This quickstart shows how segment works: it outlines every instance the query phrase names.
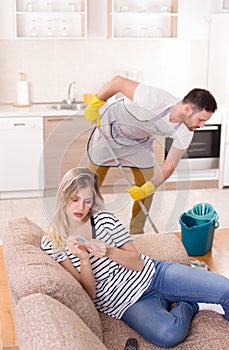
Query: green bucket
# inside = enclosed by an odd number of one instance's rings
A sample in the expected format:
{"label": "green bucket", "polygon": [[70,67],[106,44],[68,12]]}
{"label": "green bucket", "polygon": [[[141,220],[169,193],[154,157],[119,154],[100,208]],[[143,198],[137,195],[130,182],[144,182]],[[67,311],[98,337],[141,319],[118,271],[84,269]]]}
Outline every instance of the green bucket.
{"label": "green bucket", "polygon": [[192,256],[198,256],[206,254],[210,250],[211,250],[214,237],[214,233],[215,229],[219,226],[218,219],[218,215],[211,205],[206,205],[208,203],[203,203],[206,206],[202,206],[202,203],[200,203],[186,213],[182,214],[179,220],[181,227],[181,234],[182,242],[188,254]]}

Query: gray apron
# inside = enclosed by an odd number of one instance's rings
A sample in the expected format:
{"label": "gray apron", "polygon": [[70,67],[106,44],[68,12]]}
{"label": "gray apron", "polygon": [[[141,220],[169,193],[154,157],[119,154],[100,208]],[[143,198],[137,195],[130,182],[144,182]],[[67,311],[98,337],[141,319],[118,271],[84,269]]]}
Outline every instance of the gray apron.
{"label": "gray apron", "polygon": [[[134,104],[129,104],[124,102],[123,98],[111,104],[104,104],[100,110],[101,118],[101,128],[107,139],[117,158],[122,165],[127,167],[148,168],[154,167],[155,163],[153,149],[153,143],[156,135],[172,136],[175,130],[165,118],[174,106],[172,106],[158,116],[149,111]],[[106,140],[102,137],[96,128],[94,128],[89,139],[87,151],[90,159],[95,165],[102,166],[118,166],[108,149]],[[138,116],[142,116],[139,120]]]}

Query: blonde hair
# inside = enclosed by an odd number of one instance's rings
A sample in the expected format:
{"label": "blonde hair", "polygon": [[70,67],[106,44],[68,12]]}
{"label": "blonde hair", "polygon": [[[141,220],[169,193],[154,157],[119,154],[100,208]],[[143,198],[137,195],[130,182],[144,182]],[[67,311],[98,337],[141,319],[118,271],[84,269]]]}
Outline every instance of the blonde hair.
{"label": "blonde hair", "polygon": [[46,235],[52,242],[54,250],[65,247],[69,229],[69,225],[66,213],[67,204],[74,194],[78,193],[79,190],[83,188],[90,187],[93,193],[93,203],[91,207],[87,216],[84,221],[87,221],[87,219],[98,211],[104,208],[104,202],[101,194],[99,188],[97,175],[91,170],[87,168],[73,168],[66,173],[63,177],[60,184],[57,192],[56,205],[56,211],[52,220],[52,222],[49,226],[48,231]]}

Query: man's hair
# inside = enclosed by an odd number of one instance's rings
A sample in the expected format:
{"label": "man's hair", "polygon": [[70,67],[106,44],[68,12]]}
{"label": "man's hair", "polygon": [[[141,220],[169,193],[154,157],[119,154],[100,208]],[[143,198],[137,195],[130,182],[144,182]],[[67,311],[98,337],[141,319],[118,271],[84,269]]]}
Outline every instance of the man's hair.
{"label": "man's hair", "polygon": [[204,89],[194,88],[183,98],[182,102],[187,104],[191,104],[194,108],[194,109],[198,109],[199,111],[206,110],[207,112],[211,112],[214,113],[217,108],[217,104],[215,99],[211,93],[207,90]]}

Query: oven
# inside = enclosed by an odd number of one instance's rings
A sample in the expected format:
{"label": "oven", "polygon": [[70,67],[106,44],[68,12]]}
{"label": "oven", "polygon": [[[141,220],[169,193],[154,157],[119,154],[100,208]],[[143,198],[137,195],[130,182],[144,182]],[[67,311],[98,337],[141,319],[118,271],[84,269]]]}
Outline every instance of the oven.
{"label": "oven", "polygon": [[[218,169],[219,167],[220,144],[221,130],[221,124],[208,124],[201,128],[197,129],[194,133],[194,135],[190,145],[185,154],[180,161],[177,168],[177,171],[181,170],[182,171],[188,170],[191,171]],[[167,155],[167,153],[172,143],[172,138],[166,138],[165,143],[165,158]]]}

